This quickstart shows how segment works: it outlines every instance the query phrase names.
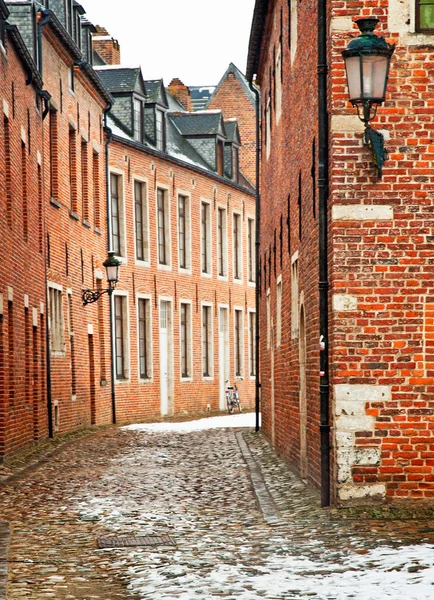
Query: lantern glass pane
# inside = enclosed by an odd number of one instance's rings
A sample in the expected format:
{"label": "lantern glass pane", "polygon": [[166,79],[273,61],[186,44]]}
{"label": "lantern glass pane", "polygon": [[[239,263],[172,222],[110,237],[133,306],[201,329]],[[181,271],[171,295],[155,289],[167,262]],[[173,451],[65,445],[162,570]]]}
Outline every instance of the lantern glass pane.
{"label": "lantern glass pane", "polygon": [[113,282],[113,283],[118,281],[118,273],[119,267],[117,266],[109,266],[107,267],[106,268],[107,274],[107,278],[108,282]]}
{"label": "lantern glass pane", "polygon": [[356,100],[361,98],[361,79],[360,60],[360,56],[353,56],[345,59],[346,68],[348,85],[349,96],[350,100]]}
{"label": "lantern glass pane", "polygon": [[363,56],[363,72],[362,93],[362,97],[366,99],[383,99],[385,94],[385,86],[388,68],[389,57],[385,56]]}

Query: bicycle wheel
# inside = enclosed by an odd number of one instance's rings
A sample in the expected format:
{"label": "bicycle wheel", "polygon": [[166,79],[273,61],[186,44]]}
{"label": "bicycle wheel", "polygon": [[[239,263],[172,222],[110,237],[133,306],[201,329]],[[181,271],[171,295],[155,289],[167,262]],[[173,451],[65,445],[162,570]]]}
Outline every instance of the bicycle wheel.
{"label": "bicycle wheel", "polygon": [[227,404],[228,412],[229,414],[233,414],[234,410],[234,403],[232,394],[228,394],[227,397]]}
{"label": "bicycle wheel", "polygon": [[242,411],[242,409],[240,401],[239,394],[237,393],[235,397],[235,401],[238,408],[240,414]]}

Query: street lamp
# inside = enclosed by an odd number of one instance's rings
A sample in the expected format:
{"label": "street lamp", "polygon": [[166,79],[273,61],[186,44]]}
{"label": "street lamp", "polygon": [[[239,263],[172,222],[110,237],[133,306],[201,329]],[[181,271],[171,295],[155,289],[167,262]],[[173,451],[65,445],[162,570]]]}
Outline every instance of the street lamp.
{"label": "street lamp", "polygon": [[106,270],[106,275],[109,286],[106,290],[97,290],[87,289],[82,291],[82,301],[84,306],[97,301],[103,293],[108,293],[110,297],[119,279],[119,269],[121,262],[116,258],[113,251],[108,251],[108,257],[103,264]]}
{"label": "street lamp", "polygon": [[365,126],[365,143],[371,148],[376,166],[381,179],[383,162],[388,158],[384,146],[384,138],[382,134],[372,128],[370,123],[376,116],[378,106],[385,102],[386,89],[391,57],[396,46],[388,44],[384,38],[377,36],[373,33],[379,19],[372,17],[364,17],[355,21],[361,33],[359,37],[352,39],[342,53],[345,63],[350,103],[357,108],[358,115]]}

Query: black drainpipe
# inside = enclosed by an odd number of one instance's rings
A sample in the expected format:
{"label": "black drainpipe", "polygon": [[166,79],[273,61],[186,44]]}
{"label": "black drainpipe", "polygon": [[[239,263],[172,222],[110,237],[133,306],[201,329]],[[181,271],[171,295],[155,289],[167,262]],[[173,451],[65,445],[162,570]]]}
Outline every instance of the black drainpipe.
{"label": "black drainpipe", "polygon": [[[107,120],[108,114],[112,107],[110,102],[104,110],[104,130],[106,134],[105,150],[106,172],[106,197],[107,219],[108,252],[112,251],[112,232],[111,209],[110,186],[109,157],[109,145],[112,139],[112,130],[108,127]],[[115,345],[114,335],[115,335],[113,323],[114,323],[114,300],[112,291],[109,293],[110,313],[110,345],[111,385],[112,422],[112,423],[116,425],[116,403],[115,380],[116,376],[114,355]]]}
{"label": "black drainpipe", "polygon": [[318,5],[318,125],[319,151],[318,162],[319,214],[319,295],[320,327],[320,417],[321,461],[321,506],[326,507],[330,505],[330,436],[329,407],[329,389],[328,322],[328,234],[327,227],[329,183],[328,176],[328,150],[329,138],[328,127],[327,92],[327,4],[326,0],[319,0]]}
{"label": "black drainpipe", "polygon": [[256,208],[255,213],[256,219],[255,242],[255,256],[256,270],[255,277],[256,281],[255,292],[255,307],[256,305],[255,332],[256,341],[255,348],[255,363],[256,367],[255,378],[255,430],[259,433],[260,425],[260,388],[261,386],[259,372],[260,350],[260,338],[259,315],[260,305],[259,292],[259,269],[260,247],[260,188],[260,95],[258,89],[254,86],[252,82],[249,82],[249,87],[255,95],[256,123],[256,180],[255,184],[256,198]]}

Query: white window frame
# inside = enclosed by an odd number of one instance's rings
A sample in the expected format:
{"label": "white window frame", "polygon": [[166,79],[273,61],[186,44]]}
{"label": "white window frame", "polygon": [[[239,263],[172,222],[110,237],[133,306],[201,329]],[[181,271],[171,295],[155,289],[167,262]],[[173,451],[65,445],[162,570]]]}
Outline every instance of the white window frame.
{"label": "white window frame", "polygon": [[[211,202],[201,197],[200,206],[200,270],[201,276],[207,278],[212,278],[212,217]],[[202,209],[203,205],[208,205],[208,213],[209,221],[206,225],[207,233],[207,260],[206,271],[202,270],[203,239],[202,232]]]}
{"label": "white window frame", "polygon": [[279,275],[276,282],[276,347],[280,347],[281,343],[282,331],[282,295],[283,291],[282,286],[282,275]]}
{"label": "white window frame", "polygon": [[[255,315],[256,320],[256,310],[248,308],[248,324],[247,322],[248,329],[248,369],[249,377],[252,381],[256,379],[256,372],[257,368],[256,361],[256,321],[255,326],[253,333],[251,333],[251,315]],[[255,374],[251,375],[250,363],[251,365],[252,357],[255,365]],[[254,356],[252,356],[251,348],[253,344],[253,348]],[[253,335],[253,340],[251,339]]]}
{"label": "white window frame", "polygon": [[[232,259],[233,277],[233,281],[238,284],[243,284],[243,217],[242,212],[237,210],[232,210]],[[235,276],[235,238],[234,234],[235,216],[239,216],[239,225],[238,232],[239,236],[238,249],[238,266],[239,276],[237,279]]]}
{"label": "white window frame", "polygon": [[[216,227],[216,245],[217,267],[217,276],[219,280],[228,281],[228,214],[227,205],[217,204]],[[224,215],[223,232],[223,240],[222,249],[223,265],[224,275],[220,275],[219,236],[219,210],[222,210]]]}
{"label": "white window frame", "polygon": [[270,349],[271,345],[271,299],[270,288],[267,289],[266,298],[266,307],[267,329],[267,349]]}
{"label": "white window frame", "polygon": [[68,87],[69,93],[73,96],[75,96],[75,78],[74,65],[71,65],[68,69]]}
{"label": "white window frame", "polygon": [[[149,187],[147,179],[133,174],[132,179],[133,206],[134,224],[134,248],[135,264],[138,266],[150,267],[150,238],[149,215]],[[141,259],[137,258],[136,215],[135,186],[136,182],[142,184],[142,200],[143,204],[142,223],[143,228],[142,232],[145,254],[145,258]],[[143,197],[143,187],[145,192]]]}
{"label": "white window frame", "polygon": [[[247,278],[247,282],[250,287],[256,287],[256,220],[253,215],[247,214],[246,223],[246,245],[247,253],[246,251],[247,267],[246,274]],[[249,246],[249,224],[251,222],[253,223],[251,244]],[[250,254],[252,259],[252,271],[253,279],[250,279]]]}
{"label": "white window frame", "polygon": [[[202,380],[208,381],[212,381],[214,378],[214,349],[213,306],[212,302],[201,302],[201,366]],[[210,307],[209,338],[208,342],[209,364],[210,368],[208,377],[203,374],[204,369],[203,352],[203,307]]]}
{"label": "white window frame", "polygon": [[[152,295],[148,294],[136,293],[137,335],[137,350],[138,380],[140,384],[147,384],[153,382],[153,334],[152,321],[153,317],[152,310]],[[148,307],[146,316],[147,322],[147,352],[149,368],[149,376],[146,378],[142,378],[140,372],[140,331],[139,308],[139,300],[144,300],[148,302]]]}
{"label": "white window frame", "polygon": [[[245,364],[244,356],[245,352],[244,333],[245,329],[244,318],[244,311],[243,307],[235,305],[234,308],[234,356],[234,380],[238,377],[244,378]],[[236,370],[236,350],[237,346],[236,325],[236,315],[237,311],[241,313],[241,321],[240,344],[240,373],[241,374],[237,375]]]}
{"label": "white window frame", "polygon": [[[47,286],[48,286],[49,308],[48,313],[50,337],[50,354],[53,356],[59,356],[64,357],[66,354],[65,331],[65,323],[63,301],[63,287],[55,282],[48,281]],[[56,300],[57,305],[56,310],[53,309],[52,296],[51,289],[56,293],[57,301]],[[54,329],[58,330],[55,333]]]}
{"label": "white window frame", "polygon": [[291,339],[297,339],[299,336],[299,270],[298,251],[292,255],[291,260]]}
{"label": "white window frame", "polygon": [[[192,242],[191,227],[191,208],[192,204],[191,199],[191,193],[179,188],[176,193],[177,203],[177,238],[178,260],[178,269],[180,273],[188,274],[192,274],[192,255],[191,246]],[[179,211],[179,196],[184,196],[187,200],[187,207],[185,221],[186,230],[185,234],[186,252],[186,259],[187,267],[181,267],[180,262],[179,226],[180,222]]]}
{"label": "white window frame", "polygon": [[[179,302],[179,349],[180,371],[180,381],[185,382],[192,381],[193,379],[193,328],[192,324],[193,320],[193,304],[191,300],[182,298]],[[188,340],[187,338],[188,356],[188,375],[183,377],[182,368],[181,338],[182,327],[181,322],[181,305],[183,304],[189,306],[189,322],[187,322],[187,332]]]}
{"label": "white window frame", "polygon": [[[125,173],[119,169],[111,167],[109,173],[109,182],[108,182],[110,197],[110,219],[112,219],[111,175],[120,176],[120,182],[121,189],[119,195],[119,200],[120,204],[119,209],[119,226],[120,248],[120,254],[116,254],[116,257],[121,261],[122,265],[127,263],[127,252],[126,229],[125,182]],[[112,246],[112,240],[110,240],[111,248]]]}
{"label": "white window frame", "polygon": [[299,0],[291,0],[290,5],[290,11],[291,33],[290,44],[291,66],[295,59],[297,49],[298,35],[298,6]]}
{"label": "white window frame", "polygon": [[[115,297],[124,297],[125,299],[124,303],[125,311],[122,317],[123,325],[123,336],[124,364],[124,378],[119,378],[115,377],[115,385],[125,385],[130,383],[131,379],[130,354],[130,338],[129,315],[129,291],[114,290],[113,295],[113,304],[115,304]],[[115,310],[113,310],[113,330],[116,334]],[[116,347],[114,350],[114,359],[116,362]],[[115,369],[116,371],[116,364]]]}
{"label": "white window frame", "polygon": [[[157,258],[158,270],[172,271],[172,258],[171,233],[170,190],[168,186],[157,182],[155,194],[156,220],[156,232]],[[164,198],[165,206],[164,210],[165,222],[165,250],[167,263],[165,264],[160,263],[159,248],[159,235],[158,212],[158,189],[164,191]]]}
{"label": "white window frame", "polygon": [[[270,156],[271,152],[271,98],[269,94],[266,101],[265,117],[266,127],[266,159],[268,160]],[[271,81],[270,84],[271,86]]]}
{"label": "white window frame", "polygon": [[[143,142],[143,102],[137,98],[133,97],[133,130],[134,141],[141,143]],[[137,112],[136,108],[138,105],[139,111]],[[136,118],[138,113],[138,119]],[[136,129],[138,125],[138,130]]]}

